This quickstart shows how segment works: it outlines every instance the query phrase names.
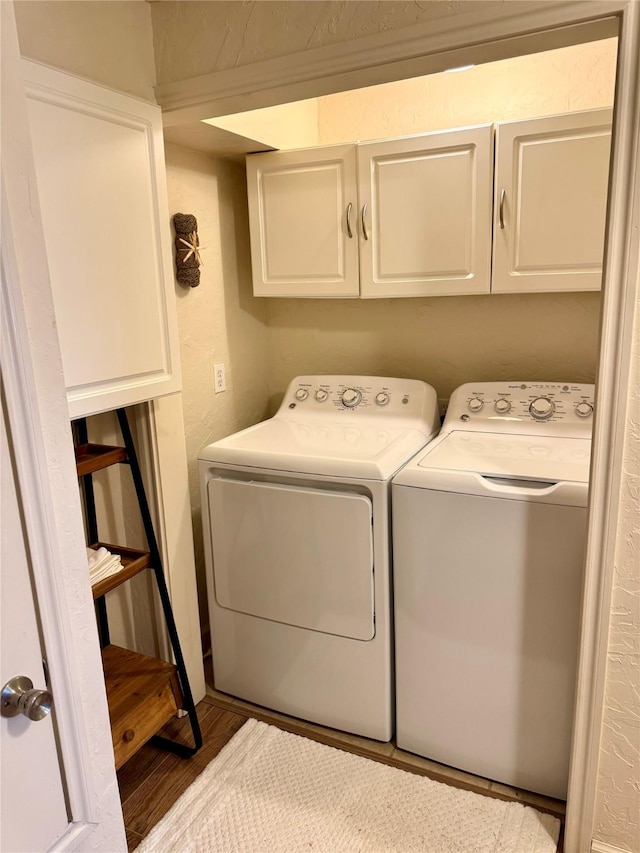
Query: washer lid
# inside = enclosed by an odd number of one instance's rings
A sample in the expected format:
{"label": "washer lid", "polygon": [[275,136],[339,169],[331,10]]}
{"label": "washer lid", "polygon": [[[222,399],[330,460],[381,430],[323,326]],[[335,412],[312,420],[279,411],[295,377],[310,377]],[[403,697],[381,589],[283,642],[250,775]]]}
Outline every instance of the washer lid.
{"label": "washer lid", "polygon": [[205,447],[200,454],[200,459],[210,462],[284,471],[377,480],[389,479],[400,467],[427,443],[429,437],[416,429],[385,428],[379,425],[373,427],[326,421],[318,422],[291,422],[275,417]]}
{"label": "washer lid", "polygon": [[395,484],[470,494],[586,505],[590,458],[591,442],[587,439],[456,431],[439,438],[407,465],[394,479]]}
{"label": "washer lid", "polygon": [[457,431],[451,433],[420,457],[417,463],[419,468],[444,469],[455,471],[472,471],[488,476],[540,481],[588,482],[591,443],[589,439],[570,439],[554,437],[506,434],[502,433],[473,433]]}

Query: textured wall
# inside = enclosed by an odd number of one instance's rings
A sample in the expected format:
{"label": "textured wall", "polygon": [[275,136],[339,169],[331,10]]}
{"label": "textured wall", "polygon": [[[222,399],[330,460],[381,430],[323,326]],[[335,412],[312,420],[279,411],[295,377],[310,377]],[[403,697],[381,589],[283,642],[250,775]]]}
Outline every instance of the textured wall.
{"label": "textured wall", "polygon": [[149,6],[144,0],[93,0],[89,2],[75,2],[71,0],[16,0],[15,5],[20,47],[22,55],[76,74],[104,85],[154,101],[155,73],[151,21]]}
{"label": "textured wall", "polygon": [[[235,67],[356,38],[464,13],[478,7],[479,3],[472,0],[459,0],[455,2],[388,0],[341,0],[271,0],[267,2],[239,2],[235,0],[209,0],[185,2],[178,0],[151,3],[158,83],[165,83]],[[499,0],[481,3],[486,7],[505,5]]]}
{"label": "textured wall", "polygon": [[[593,381],[596,366],[600,299],[597,293],[572,294],[538,294],[373,300],[316,300],[274,299],[269,301],[270,383],[274,406],[279,402],[289,380],[298,373],[334,372],[397,376],[423,379],[433,385],[441,398],[447,398],[460,383],[473,380],[545,379],[556,381]],[[546,329],[542,339],[539,329]]]}
{"label": "textured wall", "polygon": [[640,291],[636,307],[634,343],[626,425],[625,449],[623,465],[624,471],[615,562],[615,569],[609,642],[606,692],[600,757],[599,780],[594,837],[631,853],[640,852]]}
{"label": "textured wall", "polygon": [[[196,455],[204,445],[265,418],[268,400],[266,306],[264,300],[253,299],[249,255],[246,183],[243,164],[229,163],[173,145],[166,145],[166,158],[170,215],[178,212],[194,214],[197,218],[203,261],[200,285],[193,289],[181,289],[178,295],[178,309],[183,377],[183,401],[191,496],[202,619],[207,622],[204,589],[200,502]],[[213,394],[213,364],[225,362],[227,389],[224,393]]]}
{"label": "textured wall", "polygon": [[319,143],[330,144],[424,132],[469,125],[611,106],[614,92],[617,39],[609,39],[598,42],[484,64],[462,72],[436,74],[318,98]]}

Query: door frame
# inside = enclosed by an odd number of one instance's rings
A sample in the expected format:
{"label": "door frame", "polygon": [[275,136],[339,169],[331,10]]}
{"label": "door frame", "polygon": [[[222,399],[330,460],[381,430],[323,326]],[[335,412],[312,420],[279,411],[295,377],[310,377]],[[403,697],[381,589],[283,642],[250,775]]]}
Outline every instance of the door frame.
{"label": "door frame", "polygon": [[11,130],[2,136],[1,226],[2,260],[0,297],[2,374],[33,573],[33,587],[55,705],[55,720],[61,768],[69,811],[68,829],[51,848],[57,850],[86,849],[110,851],[127,849],[115,767],[101,657],[92,597],[88,582],[82,518],[73,447],[35,179],[13,6],[12,2],[0,3],[2,18],[2,87],[3,127]]}
{"label": "door frame", "polygon": [[592,455],[588,535],[573,750],[565,830],[565,849],[570,853],[587,853],[591,848],[602,724],[615,550],[618,523],[634,317],[640,267],[639,223],[640,193],[640,3],[630,0],[577,0],[573,2],[510,3],[499,9],[486,7],[426,23],[157,86],[155,91],[166,127],[194,124],[203,118],[302,99],[481,62],[619,35],[609,200],[603,278],[603,302]]}

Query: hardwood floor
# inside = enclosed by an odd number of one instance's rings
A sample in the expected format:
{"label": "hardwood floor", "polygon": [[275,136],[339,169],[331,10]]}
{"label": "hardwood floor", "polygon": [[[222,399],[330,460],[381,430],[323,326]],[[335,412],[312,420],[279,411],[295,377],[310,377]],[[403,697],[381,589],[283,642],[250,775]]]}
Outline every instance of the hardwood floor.
{"label": "hardwood floor", "polygon": [[[260,719],[272,725],[344,750],[452,785],[504,800],[514,800],[564,819],[564,802],[492,782],[430,761],[397,749],[393,743],[381,743],[301,721],[210,690],[208,695],[196,706],[205,744],[194,757],[187,760],[147,743],[118,772],[118,777],[129,851],[133,851],[142,840],[249,717]],[[171,722],[162,732],[178,740],[183,733],[187,743],[190,732],[188,718]],[[562,833],[557,853],[562,853]]]}
{"label": "hardwood floor", "polygon": [[[172,753],[147,743],[117,772],[129,851],[133,851],[142,840],[245,722],[249,715],[235,713],[220,707],[208,696],[196,706],[204,740],[202,748],[191,759],[183,759]],[[187,743],[190,732],[189,722],[187,717],[172,721],[161,733],[178,740],[182,734]]]}

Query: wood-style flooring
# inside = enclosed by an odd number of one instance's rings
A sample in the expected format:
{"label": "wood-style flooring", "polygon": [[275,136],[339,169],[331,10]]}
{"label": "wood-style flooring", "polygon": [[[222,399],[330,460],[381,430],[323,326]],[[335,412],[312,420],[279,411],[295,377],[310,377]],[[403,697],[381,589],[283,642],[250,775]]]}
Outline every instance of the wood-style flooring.
{"label": "wood-style flooring", "polygon": [[[392,743],[381,743],[301,721],[210,690],[208,695],[196,706],[205,744],[195,756],[187,760],[147,743],[118,772],[118,777],[129,851],[133,851],[141,841],[250,716],[292,732],[396,767],[486,795],[531,805],[539,810],[564,818],[564,802],[485,780],[399,750]],[[189,742],[190,732],[188,717],[171,722],[162,732],[168,736]],[[558,852],[562,853],[562,834]]]}

